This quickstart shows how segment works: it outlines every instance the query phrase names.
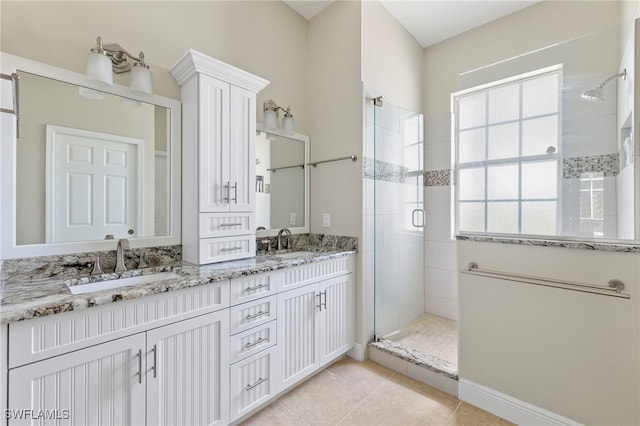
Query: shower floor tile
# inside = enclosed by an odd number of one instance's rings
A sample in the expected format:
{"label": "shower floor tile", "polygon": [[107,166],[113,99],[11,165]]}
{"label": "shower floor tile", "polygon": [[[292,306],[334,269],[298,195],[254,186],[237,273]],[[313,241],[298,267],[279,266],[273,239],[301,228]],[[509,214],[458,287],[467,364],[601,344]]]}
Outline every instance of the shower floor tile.
{"label": "shower floor tile", "polygon": [[425,313],[419,318],[410,323],[408,326],[392,334],[385,337],[393,342],[422,353],[449,362],[457,371],[458,356],[457,321],[431,314]]}

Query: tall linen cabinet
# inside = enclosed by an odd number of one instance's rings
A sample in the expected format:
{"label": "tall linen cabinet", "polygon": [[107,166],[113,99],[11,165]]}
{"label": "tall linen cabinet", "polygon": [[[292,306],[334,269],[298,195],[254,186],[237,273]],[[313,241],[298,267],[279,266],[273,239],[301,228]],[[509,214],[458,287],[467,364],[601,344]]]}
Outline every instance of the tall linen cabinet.
{"label": "tall linen cabinet", "polygon": [[204,264],[255,256],[255,148],[256,126],[256,94],[268,85],[268,81],[194,50],[190,50],[171,68],[171,73],[181,87],[182,113],[182,221],[183,259],[196,264]]}

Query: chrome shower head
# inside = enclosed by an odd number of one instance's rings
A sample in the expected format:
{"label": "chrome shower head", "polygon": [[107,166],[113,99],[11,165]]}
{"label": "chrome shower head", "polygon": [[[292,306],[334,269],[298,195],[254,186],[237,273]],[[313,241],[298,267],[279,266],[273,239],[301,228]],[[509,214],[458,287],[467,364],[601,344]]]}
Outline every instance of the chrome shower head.
{"label": "chrome shower head", "polygon": [[599,102],[604,100],[604,94],[603,96],[602,86],[598,86],[594,88],[586,91],[582,93],[581,97],[586,100],[589,101],[595,102]]}
{"label": "chrome shower head", "polygon": [[611,80],[616,78],[621,77],[626,81],[626,67],[622,72],[613,75],[607,78],[604,82],[597,86],[592,89],[586,91],[582,93],[581,97],[585,100],[595,102],[599,102],[604,100],[603,89],[606,84]]}

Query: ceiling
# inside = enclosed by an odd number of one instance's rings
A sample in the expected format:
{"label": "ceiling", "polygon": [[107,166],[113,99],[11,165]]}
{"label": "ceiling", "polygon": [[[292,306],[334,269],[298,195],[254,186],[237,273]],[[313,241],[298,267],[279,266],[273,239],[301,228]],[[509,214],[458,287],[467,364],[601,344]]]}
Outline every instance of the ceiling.
{"label": "ceiling", "polygon": [[[381,3],[419,43],[424,48],[454,36],[537,3],[540,0],[380,0]],[[290,7],[308,20],[312,18],[331,4],[335,0],[282,0]]]}

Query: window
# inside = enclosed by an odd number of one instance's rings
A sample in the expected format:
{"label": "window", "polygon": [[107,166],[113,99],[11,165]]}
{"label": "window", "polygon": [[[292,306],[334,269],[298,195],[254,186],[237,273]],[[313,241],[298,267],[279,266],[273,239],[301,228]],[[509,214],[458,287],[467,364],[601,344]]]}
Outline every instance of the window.
{"label": "window", "polygon": [[406,231],[417,232],[422,232],[422,227],[425,219],[423,209],[424,204],[423,197],[424,192],[423,173],[424,144],[423,141],[423,118],[421,114],[414,114],[401,120],[403,140],[403,152],[404,184],[402,187],[402,199],[404,212],[403,217],[403,228]]}
{"label": "window", "polygon": [[562,70],[560,65],[454,94],[454,100],[457,184],[458,228],[459,232],[478,232],[508,234],[536,234],[557,235],[560,114],[560,93]]}

